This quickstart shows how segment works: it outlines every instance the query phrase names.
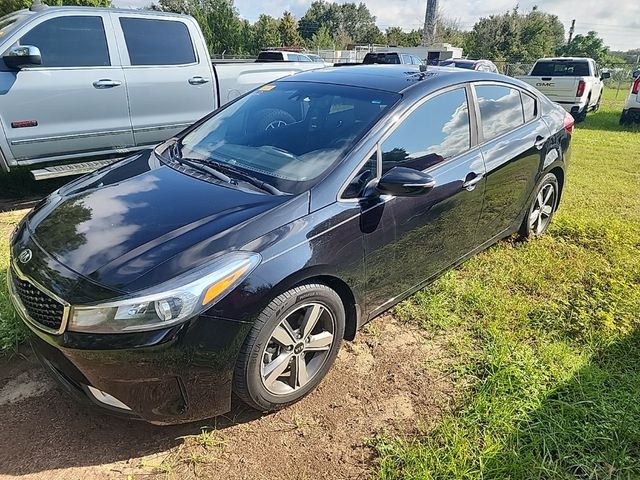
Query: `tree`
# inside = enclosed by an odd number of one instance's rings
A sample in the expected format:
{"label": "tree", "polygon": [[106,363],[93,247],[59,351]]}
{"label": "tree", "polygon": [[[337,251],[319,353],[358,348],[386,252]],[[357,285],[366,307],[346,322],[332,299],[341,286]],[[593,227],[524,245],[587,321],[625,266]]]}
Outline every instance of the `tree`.
{"label": "tree", "polygon": [[571,42],[558,48],[558,55],[569,56],[590,57],[600,63],[604,63],[609,55],[609,48],[604,43],[603,39],[598,36],[597,32],[591,31],[584,35],[578,34],[573,38]]}
{"label": "tree", "polygon": [[[111,0],[46,0],[45,3],[51,6],[61,6],[65,5],[70,6],[81,6],[104,7],[111,7]],[[0,3],[0,17],[21,9],[28,8],[32,5],[32,0],[3,0]]]}
{"label": "tree", "polygon": [[556,16],[541,12],[535,7],[527,14],[521,14],[517,7],[512,10],[501,15],[494,15],[480,19],[466,37],[464,48],[468,55],[480,58],[487,58],[495,61],[520,62],[529,62],[541,57],[553,55],[558,47],[564,42],[564,28]]}
{"label": "tree", "polygon": [[282,44],[278,27],[278,21],[274,18],[268,15],[262,14],[253,26],[254,34],[254,51],[259,51],[263,49],[277,47],[281,46]]}
{"label": "tree", "polygon": [[230,0],[160,0],[158,4],[151,5],[154,10],[167,11],[192,15],[199,23],[210,52],[215,53],[239,54],[247,52],[251,46],[248,39],[243,36],[246,32],[247,25],[239,17],[238,13]]}
{"label": "tree", "polygon": [[334,47],[334,40],[329,31],[327,26],[321,26],[313,35],[307,43],[308,47],[314,49],[329,49]]}
{"label": "tree", "polygon": [[285,11],[279,23],[278,29],[280,34],[280,38],[283,46],[292,47],[302,46],[303,42],[302,37],[298,34],[297,23],[291,12]]}

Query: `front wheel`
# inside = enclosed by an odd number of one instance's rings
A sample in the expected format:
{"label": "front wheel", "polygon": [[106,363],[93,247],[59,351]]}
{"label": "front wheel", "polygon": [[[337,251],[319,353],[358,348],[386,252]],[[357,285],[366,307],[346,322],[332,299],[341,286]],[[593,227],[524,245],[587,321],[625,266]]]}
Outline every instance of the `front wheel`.
{"label": "front wheel", "polygon": [[339,295],[325,284],[308,283],[294,288],[278,296],[262,311],[247,337],[238,358],[234,374],[234,392],[247,404],[261,411],[273,411],[287,406],[301,399],[318,385],[331,367],[336,357],[344,335],[345,321],[345,310]]}
{"label": "front wheel", "polygon": [[549,173],[544,176],[542,180],[538,185],[535,196],[532,201],[519,232],[521,238],[525,239],[542,235],[548,228],[558,204],[559,194],[559,185],[556,177],[553,173]]}

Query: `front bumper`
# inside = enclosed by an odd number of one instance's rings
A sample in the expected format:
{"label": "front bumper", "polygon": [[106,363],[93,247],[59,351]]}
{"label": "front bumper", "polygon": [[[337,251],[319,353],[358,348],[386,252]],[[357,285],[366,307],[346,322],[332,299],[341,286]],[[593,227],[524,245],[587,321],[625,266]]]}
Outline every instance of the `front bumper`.
{"label": "front bumper", "polygon": [[[65,390],[78,400],[100,407],[114,414],[142,419],[155,424],[175,424],[205,419],[228,412],[231,407],[232,374],[238,350],[247,331],[247,325],[236,321],[200,317],[185,324],[170,329],[138,334],[96,335],[67,332],[58,336],[39,330],[30,322],[26,322],[31,331],[30,342],[40,361]],[[116,398],[124,407],[119,408],[105,398]],[[96,395],[96,391],[106,393],[106,397]]]}
{"label": "front bumper", "polygon": [[100,407],[114,414],[141,419],[156,424],[174,424],[200,420],[228,412],[231,407],[232,376],[237,355],[249,328],[247,323],[202,315],[177,326],[155,331],[123,334],[91,334],[48,330],[30,317],[20,299],[13,284],[14,273],[8,272],[10,298],[20,316],[31,331],[30,341],[34,351],[41,362],[63,388],[79,401]]}

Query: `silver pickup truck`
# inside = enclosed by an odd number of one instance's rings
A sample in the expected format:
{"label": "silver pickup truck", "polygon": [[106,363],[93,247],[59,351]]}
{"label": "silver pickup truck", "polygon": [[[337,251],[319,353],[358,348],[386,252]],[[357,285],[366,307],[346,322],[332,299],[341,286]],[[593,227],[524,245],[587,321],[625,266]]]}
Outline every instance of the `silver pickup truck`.
{"label": "silver pickup truck", "polygon": [[[151,11],[86,8],[80,7],[48,7],[41,5],[0,18],[0,170],[7,171],[14,167],[48,164],[65,160],[124,153],[149,146],[168,138],[213,110],[246,92],[273,80],[305,70],[322,68],[323,64],[309,62],[212,64],[199,25],[192,17]],[[103,165],[102,160],[43,168],[33,172],[36,179],[84,173]]]}

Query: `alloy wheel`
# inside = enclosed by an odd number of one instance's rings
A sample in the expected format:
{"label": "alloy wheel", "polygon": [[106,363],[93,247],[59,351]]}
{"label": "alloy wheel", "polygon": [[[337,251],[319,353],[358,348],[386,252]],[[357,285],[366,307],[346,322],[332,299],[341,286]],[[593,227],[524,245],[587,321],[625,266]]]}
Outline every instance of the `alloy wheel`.
{"label": "alloy wheel", "polygon": [[555,204],[556,200],[556,190],[554,185],[550,183],[546,183],[540,190],[537,196],[531,212],[529,216],[529,227],[531,232],[536,236],[542,234],[549,225]]}
{"label": "alloy wheel", "polygon": [[326,362],[335,339],[335,319],[331,311],[323,304],[315,302],[299,306],[285,317],[274,330],[262,353],[261,370],[261,378],[264,386],[272,395],[287,395],[307,385],[314,377]]}

